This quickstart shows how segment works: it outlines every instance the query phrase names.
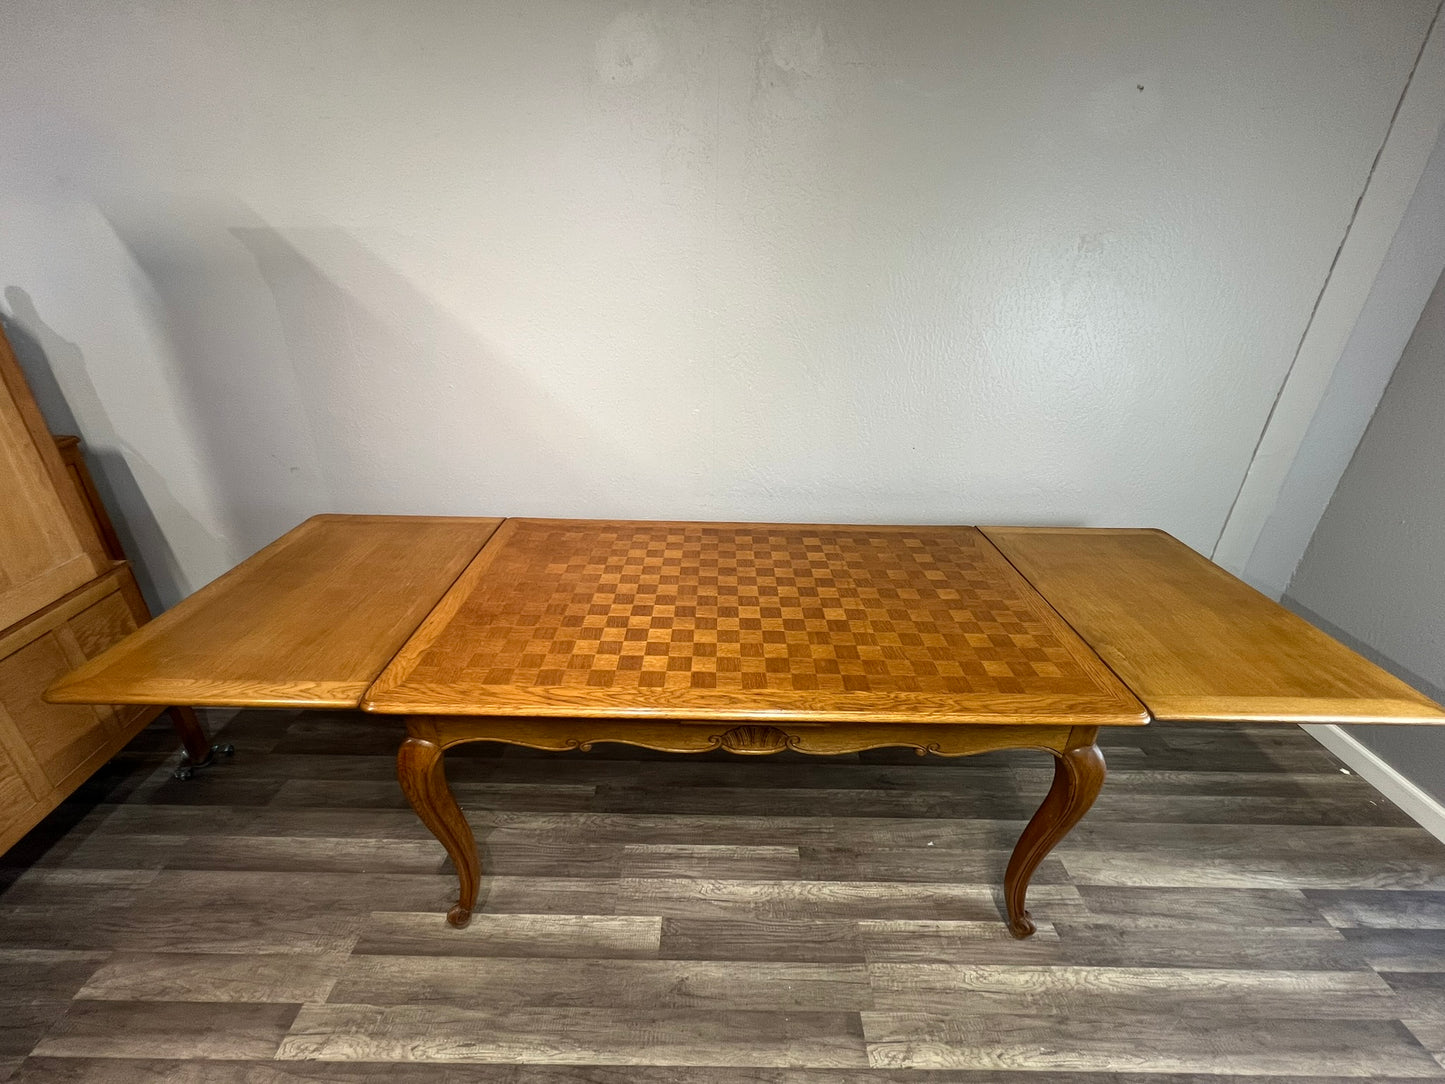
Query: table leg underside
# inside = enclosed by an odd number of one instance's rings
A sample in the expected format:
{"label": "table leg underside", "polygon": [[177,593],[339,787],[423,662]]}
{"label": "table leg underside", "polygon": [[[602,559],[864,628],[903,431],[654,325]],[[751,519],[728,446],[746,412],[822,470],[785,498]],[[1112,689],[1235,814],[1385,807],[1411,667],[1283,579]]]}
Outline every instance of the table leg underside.
{"label": "table leg underside", "polygon": [[459,879],[459,899],[446,918],[456,928],[467,925],[479,894],[481,868],[474,836],[445,778],[444,755],[446,748],[477,741],[495,741],[554,751],[588,750],[597,742],[628,744],[669,752],[692,753],[722,749],[741,755],[769,755],[788,749],[809,754],[832,755],[882,748],[912,748],[918,755],[963,756],[1004,749],[1039,748],[1056,757],[1053,785],[1019,839],[1006,868],[1004,894],[1010,932],[1024,938],[1036,930],[1024,903],[1029,882],[1038,865],[1084,815],[1097,796],[1105,774],[1105,763],[1096,743],[1097,727],[996,725],[788,724],[786,729],[770,725],[598,719],[540,719],[457,716],[413,716],[407,720],[407,735],[398,752],[398,778],[411,806],[450,856]]}

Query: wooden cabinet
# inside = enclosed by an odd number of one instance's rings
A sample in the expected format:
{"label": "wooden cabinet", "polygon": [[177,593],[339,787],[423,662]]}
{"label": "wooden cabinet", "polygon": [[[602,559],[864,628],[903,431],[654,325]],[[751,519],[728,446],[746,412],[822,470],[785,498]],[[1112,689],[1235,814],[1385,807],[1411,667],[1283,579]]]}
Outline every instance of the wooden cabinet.
{"label": "wooden cabinet", "polygon": [[[0,332],[0,852],[12,845],[163,709],[158,707],[57,705],[44,702],[43,692],[51,682],[104,650],[151,617],[79,454],[76,438],[64,438],[59,448],[48,431],[4,335]],[[193,712],[171,709],[191,757],[204,758],[207,748]]]}
{"label": "wooden cabinet", "polygon": [[105,571],[110,563],[85,511],[83,501],[71,481],[12,354],[7,340],[0,344],[0,495],[0,629],[8,628]]}

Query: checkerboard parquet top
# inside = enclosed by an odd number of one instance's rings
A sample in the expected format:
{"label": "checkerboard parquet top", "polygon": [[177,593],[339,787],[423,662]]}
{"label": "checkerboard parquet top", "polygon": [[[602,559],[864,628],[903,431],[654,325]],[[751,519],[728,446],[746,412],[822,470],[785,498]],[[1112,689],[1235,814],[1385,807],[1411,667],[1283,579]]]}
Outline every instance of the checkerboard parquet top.
{"label": "checkerboard parquet top", "polygon": [[983,537],[972,528],[508,520],[373,688],[368,705],[372,710],[488,714],[611,714],[746,718],[932,717],[942,721],[999,717],[1000,722],[1111,714],[1136,721],[1142,711],[1129,693]]}

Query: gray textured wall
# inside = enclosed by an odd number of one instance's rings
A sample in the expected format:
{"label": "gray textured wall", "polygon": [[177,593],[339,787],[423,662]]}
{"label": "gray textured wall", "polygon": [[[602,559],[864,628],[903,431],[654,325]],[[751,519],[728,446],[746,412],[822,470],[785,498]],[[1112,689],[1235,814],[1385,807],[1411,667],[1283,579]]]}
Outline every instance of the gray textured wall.
{"label": "gray textured wall", "polygon": [[[1445,281],[1443,277],[1430,299],[1373,418],[1318,527],[1290,585],[1285,600],[1310,619],[1354,645],[1436,699],[1445,699]],[[1350,733],[1423,788],[1445,802],[1445,730],[1361,726]]]}
{"label": "gray textured wall", "polygon": [[1321,288],[1374,277],[1356,252],[1386,246],[1399,220],[1370,212],[1383,174],[1409,189],[1391,144],[1414,112],[1401,93],[1433,72],[1435,0],[1285,0],[887,3],[805,0],[640,5],[622,0],[416,0],[412,4],[207,0],[8,0],[0,40],[0,304],[78,426],[158,601],[171,603],[310,514],[323,511],[706,518],[1138,524],[1161,526],[1208,553],[1227,522],[1259,503],[1240,484],[1291,460],[1259,435],[1293,414],[1282,383],[1326,378],[1334,362],[1296,361],[1304,336],[1350,314]]}

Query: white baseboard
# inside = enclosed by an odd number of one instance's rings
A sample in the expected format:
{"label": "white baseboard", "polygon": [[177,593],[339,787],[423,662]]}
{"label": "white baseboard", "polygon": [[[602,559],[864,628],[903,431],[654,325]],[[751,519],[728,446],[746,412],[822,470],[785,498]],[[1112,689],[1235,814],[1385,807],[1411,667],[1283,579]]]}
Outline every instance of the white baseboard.
{"label": "white baseboard", "polygon": [[1338,725],[1306,725],[1302,728],[1436,838],[1445,842],[1445,804],[1419,787],[1382,758],[1350,735]]}

